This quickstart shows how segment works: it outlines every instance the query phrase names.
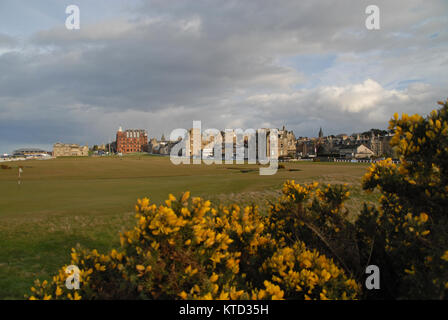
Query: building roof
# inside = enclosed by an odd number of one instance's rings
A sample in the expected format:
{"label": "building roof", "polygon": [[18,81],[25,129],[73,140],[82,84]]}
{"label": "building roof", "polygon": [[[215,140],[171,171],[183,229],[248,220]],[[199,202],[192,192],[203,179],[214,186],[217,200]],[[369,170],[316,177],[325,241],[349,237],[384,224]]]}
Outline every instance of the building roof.
{"label": "building roof", "polygon": [[81,147],[88,147],[88,145],[83,146],[79,144],[67,144],[59,142],[58,142],[54,144],[54,147],[58,147],[60,146],[76,148]]}
{"label": "building roof", "polygon": [[21,149],[14,150],[14,153],[31,152],[40,152],[44,153],[48,151],[46,151],[38,148],[19,148]]}

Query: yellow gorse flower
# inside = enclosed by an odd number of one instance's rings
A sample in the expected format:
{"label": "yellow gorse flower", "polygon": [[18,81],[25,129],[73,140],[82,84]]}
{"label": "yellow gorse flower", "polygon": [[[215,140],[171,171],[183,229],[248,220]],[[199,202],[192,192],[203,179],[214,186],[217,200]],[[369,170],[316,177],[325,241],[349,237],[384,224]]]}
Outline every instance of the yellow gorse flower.
{"label": "yellow gorse flower", "polygon": [[[190,192],[185,192],[178,198],[170,194],[164,205],[151,204],[149,198],[138,199],[136,207],[136,228],[120,233],[121,250],[114,249],[108,254],[101,254],[96,250],[72,249],[71,258],[80,267],[82,283],[81,288],[100,285],[96,276],[100,272],[113,277],[119,277],[126,282],[136,282],[135,287],[149,297],[157,298],[161,289],[175,293],[173,298],[188,299],[285,299],[287,293],[295,292],[295,297],[338,298],[330,287],[337,283],[342,287],[347,278],[334,262],[315,251],[308,250],[302,242],[289,246],[282,235],[282,228],[289,226],[289,221],[275,219],[274,213],[285,210],[286,201],[297,203],[310,200],[315,196],[328,200],[335,194],[345,197],[349,197],[348,186],[342,186],[339,190],[327,185],[320,188],[317,182],[301,186],[293,181],[287,181],[282,188],[284,192],[277,206],[266,216],[259,213],[257,205],[242,207],[235,205],[214,207],[210,201],[190,196]],[[85,296],[84,291],[64,293],[65,270],[61,269],[59,275],[55,276],[51,286],[40,284],[33,294],[34,298],[80,299]],[[240,283],[251,282],[260,272],[272,274],[270,278],[263,280],[263,287],[247,289],[240,288]],[[335,207],[328,208],[336,218],[343,213],[341,203],[335,203]],[[357,289],[345,288],[347,298],[356,297]],[[248,262],[253,260],[252,272],[247,272]],[[41,295],[45,288],[54,288],[45,295]],[[151,283],[150,289],[142,283]],[[245,272],[240,271],[244,266]]]}

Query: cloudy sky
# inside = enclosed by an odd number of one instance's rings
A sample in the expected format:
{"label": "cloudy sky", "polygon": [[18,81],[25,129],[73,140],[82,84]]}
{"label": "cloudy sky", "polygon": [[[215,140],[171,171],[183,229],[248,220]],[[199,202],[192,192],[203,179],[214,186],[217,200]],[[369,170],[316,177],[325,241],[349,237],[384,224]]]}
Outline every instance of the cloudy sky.
{"label": "cloudy sky", "polygon": [[[119,0],[0,0],[0,154],[21,147],[39,147],[51,150],[54,142],[98,144],[112,140],[118,127],[146,129],[151,137],[169,134],[174,128],[191,128],[193,120],[201,120],[203,128],[241,128],[280,127],[284,125],[298,136],[316,136],[321,125],[325,134],[349,133],[387,127],[387,122],[394,112],[427,113],[437,106],[436,101],[448,98],[448,0],[368,0],[300,0],[288,1],[242,0],[238,1],[172,0],[139,1]],[[66,30],[66,7],[72,4],[79,5],[81,16],[81,30]],[[373,3],[380,8],[380,30],[367,30],[365,8]]]}

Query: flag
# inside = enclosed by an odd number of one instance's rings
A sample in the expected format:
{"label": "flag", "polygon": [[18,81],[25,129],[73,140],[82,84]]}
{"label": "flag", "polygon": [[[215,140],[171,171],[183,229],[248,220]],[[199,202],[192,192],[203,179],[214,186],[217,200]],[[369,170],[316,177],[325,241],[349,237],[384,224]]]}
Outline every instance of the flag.
{"label": "flag", "polygon": [[21,183],[21,174],[23,171],[24,170],[20,167],[19,166],[18,175],[18,185],[22,184]]}

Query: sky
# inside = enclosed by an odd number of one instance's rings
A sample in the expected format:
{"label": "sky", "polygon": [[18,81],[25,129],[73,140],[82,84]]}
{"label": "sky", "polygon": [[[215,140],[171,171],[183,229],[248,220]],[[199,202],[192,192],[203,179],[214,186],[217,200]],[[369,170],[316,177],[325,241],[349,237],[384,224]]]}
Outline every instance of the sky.
{"label": "sky", "polygon": [[[55,142],[95,145],[114,141],[117,128],[147,130],[150,137],[168,136],[176,128],[191,128],[194,120],[202,120],[202,128],[280,128],[284,125],[298,136],[317,136],[320,126],[326,135],[367,131],[372,128],[385,129],[394,112],[426,114],[437,107],[437,101],[448,99],[448,1],[444,0],[340,0],[286,0],[278,1],[256,0],[153,0],[149,1],[131,0],[0,0],[0,153],[10,153],[16,148],[35,147],[51,150]],[[380,8],[380,30],[368,30],[365,25],[367,6],[372,4]],[[76,4],[80,10],[80,30],[67,30],[65,8]]]}

